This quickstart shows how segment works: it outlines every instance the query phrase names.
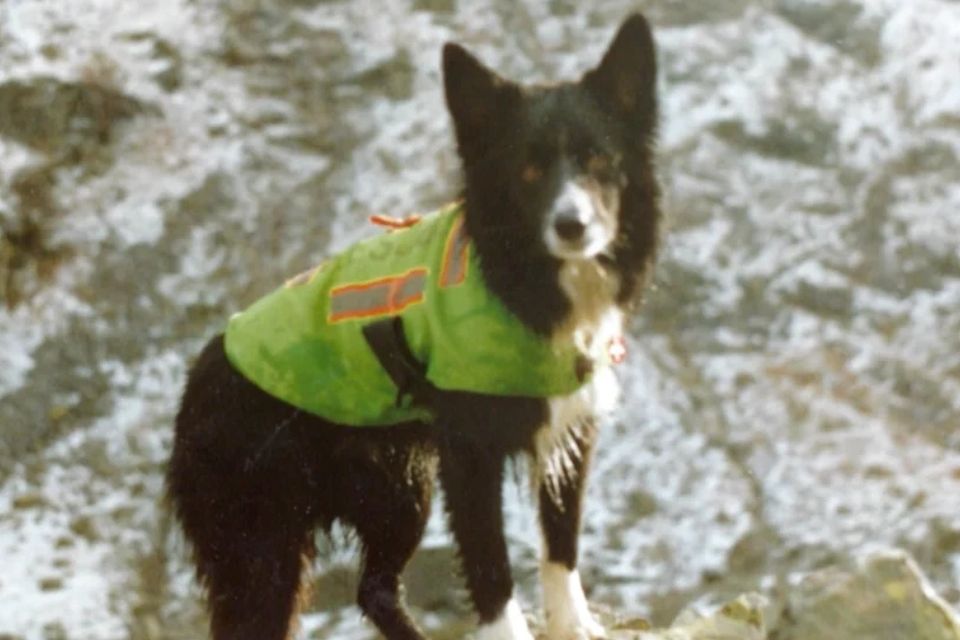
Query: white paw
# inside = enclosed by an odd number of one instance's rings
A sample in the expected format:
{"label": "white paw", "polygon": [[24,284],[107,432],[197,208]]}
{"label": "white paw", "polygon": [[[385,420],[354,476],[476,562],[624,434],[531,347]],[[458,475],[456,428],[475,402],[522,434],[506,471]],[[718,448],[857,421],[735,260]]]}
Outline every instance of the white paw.
{"label": "white paw", "polygon": [[593,617],[589,610],[582,588],[578,572],[569,570],[561,564],[547,562],[541,566],[541,575],[548,640],[599,640],[607,637],[604,629]]}
{"label": "white paw", "polygon": [[529,629],[525,618],[519,606],[515,600],[511,599],[507,604],[500,616],[492,622],[480,626],[473,636],[473,640],[535,640]]}

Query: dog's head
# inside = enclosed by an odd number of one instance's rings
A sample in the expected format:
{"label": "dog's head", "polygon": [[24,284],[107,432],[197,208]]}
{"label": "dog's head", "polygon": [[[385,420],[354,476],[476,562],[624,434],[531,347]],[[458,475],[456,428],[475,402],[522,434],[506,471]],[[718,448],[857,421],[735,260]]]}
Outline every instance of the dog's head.
{"label": "dog's head", "polygon": [[560,260],[581,260],[612,254],[623,226],[631,224],[624,216],[642,216],[644,206],[626,206],[630,183],[649,173],[649,158],[656,120],[656,70],[654,46],[650,29],[644,17],[635,14],[624,22],[598,66],[585,74],[579,81],[546,86],[520,86],[495,74],[459,45],[450,43],[443,49],[443,67],[447,104],[453,119],[460,154],[464,163],[469,230],[474,237],[485,236],[511,250],[538,250]]}

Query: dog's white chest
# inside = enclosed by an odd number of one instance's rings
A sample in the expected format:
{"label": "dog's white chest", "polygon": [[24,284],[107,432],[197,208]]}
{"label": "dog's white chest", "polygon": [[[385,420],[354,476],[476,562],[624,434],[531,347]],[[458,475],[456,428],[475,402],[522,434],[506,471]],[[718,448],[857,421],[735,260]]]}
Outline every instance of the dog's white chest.
{"label": "dog's white chest", "polygon": [[536,437],[536,456],[540,479],[550,487],[561,477],[569,477],[581,455],[580,443],[588,439],[588,432],[596,428],[598,419],[614,410],[619,399],[619,384],[611,365],[608,352],[611,345],[622,337],[622,312],[612,307],[596,324],[583,326],[574,330],[573,337],[580,351],[595,364],[591,379],[583,386],[571,394],[549,398],[547,402],[547,421]]}
{"label": "dog's white chest", "polygon": [[589,421],[613,411],[618,401],[620,392],[618,380],[610,366],[603,366],[595,370],[590,381],[580,389],[569,395],[550,398],[548,402],[548,430],[556,434],[561,434],[573,426]]}
{"label": "dog's white chest", "polygon": [[604,312],[597,315],[593,322],[585,322],[573,329],[571,337],[580,352],[584,354],[594,365],[593,375],[588,383],[573,393],[566,396],[553,397],[549,401],[549,422],[551,430],[562,430],[566,426],[588,418],[608,413],[614,409],[619,398],[619,384],[611,368],[612,360],[611,349],[622,344],[623,332],[623,315],[619,308],[609,306]]}

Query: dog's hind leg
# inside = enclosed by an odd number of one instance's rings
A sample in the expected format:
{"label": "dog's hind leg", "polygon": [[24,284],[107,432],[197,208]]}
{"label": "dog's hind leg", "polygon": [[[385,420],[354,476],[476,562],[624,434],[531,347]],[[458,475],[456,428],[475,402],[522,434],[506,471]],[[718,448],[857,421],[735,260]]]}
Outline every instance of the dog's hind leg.
{"label": "dog's hind leg", "polygon": [[[293,624],[302,599],[302,576],[313,555],[313,524],[309,518],[308,495],[296,484],[295,474],[285,473],[275,465],[264,473],[259,468],[245,473],[242,460],[219,473],[200,461],[208,455],[177,450],[171,467],[175,475],[172,487],[178,514],[193,548],[198,575],[207,592],[212,640],[285,640],[292,637]],[[298,468],[294,462],[287,469]]]}
{"label": "dog's hind leg", "polygon": [[275,486],[271,477],[258,474],[242,480],[206,473],[204,469],[183,460],[183,455],[175,458],[178,477],[175,487],[177,511],[187,536],[192,543],[198,577],[206,589],[212,640],[285,640],[291,637],[291,631],[301,600],[302,576],[313,555],[312,525],[307,520],[304,509],[296,507],[290,493],[297,491],[290,487]]}
{"label": "dog's hind leg", "polygon": [[410,617],[404,605],[400,575],[421,540],[429,516],[436,464],[433,455],[401,447],[380,451],[375,460],[365,459],[347,463],[340,475],[345,483],[339,496],[342,517],[355,528],[362,544],[363,558],[357,601],[363,612],[388,640],[425,640],[424,636]]}
{"label": "dog's hind leg", "polygon": [[323,425],[304,422],[303,413],[264,394],[232,370],[223,352],[221,339],[216,338],[206,348],[191,373],[178,417],[172,455],[167,471],[167,489],[171,503],[193,548],[197,574],[207,593],[212,640],[284,640],[290,637],[301,596],[301,575],[313,554],[313,530],[318,518],[317,487],[310,472],[324,461],[320,452],[303,444]]}
{"label": "dog's hind leg", "polygon": [[313,556],[312,538],[305,538],[302,531],[293,531],[274,523],[246,530],[233,530],[213,549],[206,551],[204,555],[211,557],[201,569],[208,591],[211,620],[211,635],[214,640],[278,640],[290,638],[296,625],[295,618],[304,596],[301,592],[302,575]]}
{"label": "dog's hind leg", "polygon": [[559,640],[580,640],[606,637],[603,628],[595,620],[589,611],[577,568],[578,542],[585,482],[596,434],[596,428],[589,423],[571,431],[556,443],[553,450],[540,452],[540,456],[550,456],[551,460],[539,460],[539,510],[544,549],[541,567],[541,577],[544,610],[549,638]]}

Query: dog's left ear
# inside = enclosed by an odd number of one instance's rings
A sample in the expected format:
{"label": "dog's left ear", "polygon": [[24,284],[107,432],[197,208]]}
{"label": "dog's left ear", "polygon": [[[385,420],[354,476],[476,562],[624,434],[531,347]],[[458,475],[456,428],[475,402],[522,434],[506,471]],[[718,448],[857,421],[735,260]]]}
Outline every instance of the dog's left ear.
{"label": "dog's left ear", "polygon": [[517,85],[501,77],[485,66],[476,58],[460,45],[448,42],[443,48],[442,63],[447,105],[453,119],[456,135],[461,148],[474,148],[498,133],[497,128],[505,126],[509,119],[502,117],[519,103],[521,92]]}
{"label": "dog's left ear", "polygon": [[654,41],[649,24],[641,14],[634,14],[623,23],[613,40],[598,67],[585,74],[582,82],[604,108],[621,117],[628,118],[642,127],[645,133],[650,133],[656,121],[656,58]]}

